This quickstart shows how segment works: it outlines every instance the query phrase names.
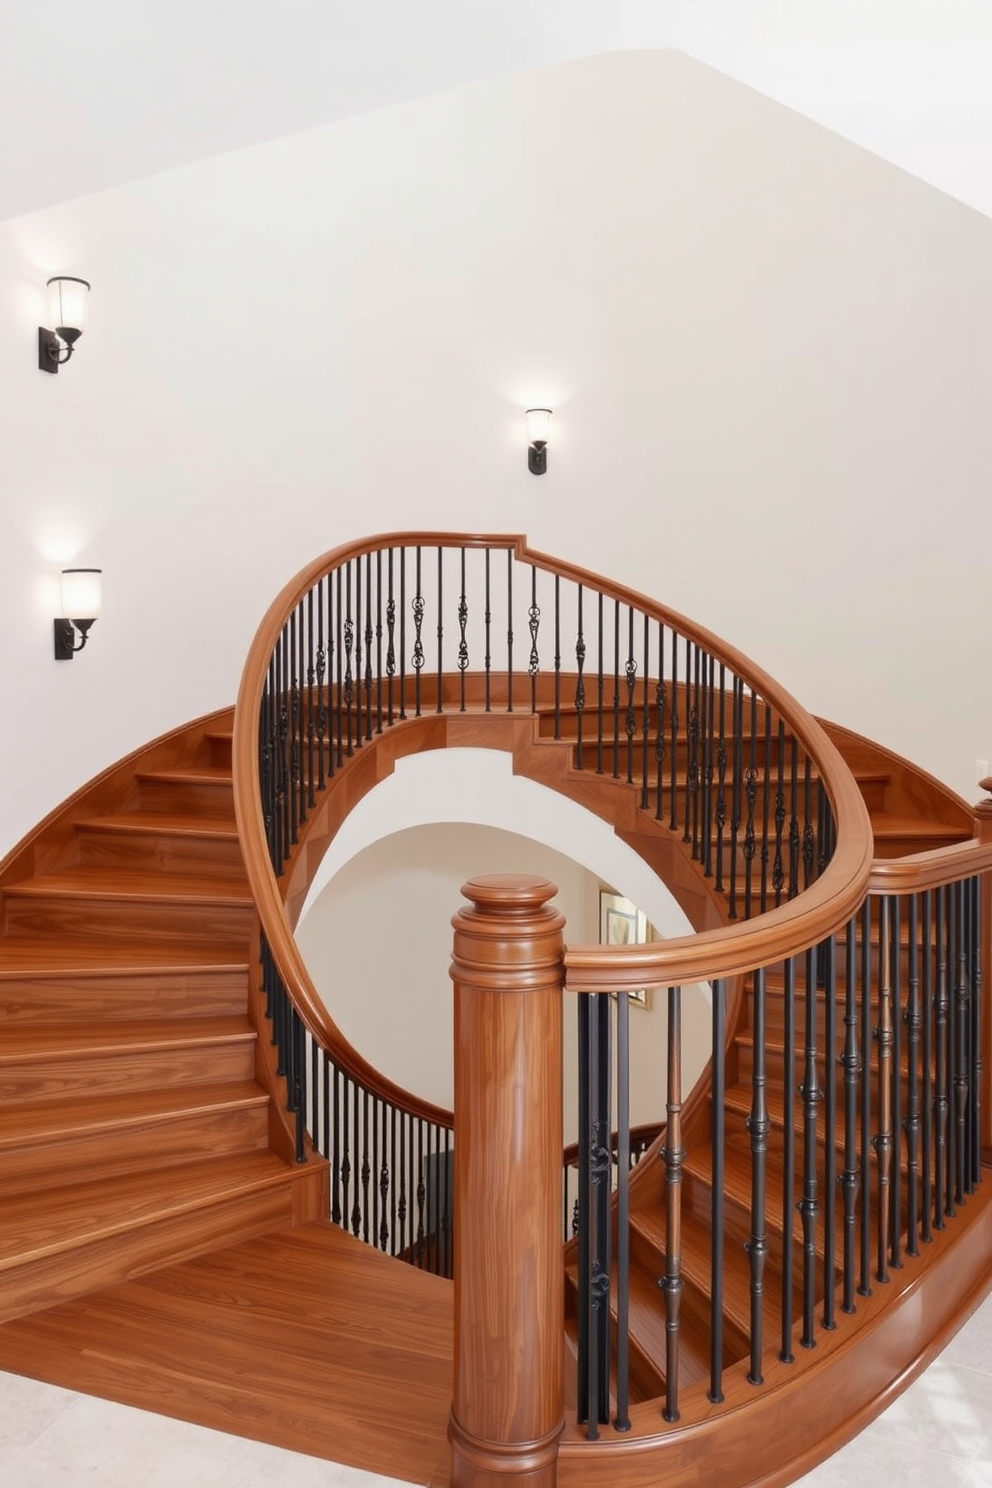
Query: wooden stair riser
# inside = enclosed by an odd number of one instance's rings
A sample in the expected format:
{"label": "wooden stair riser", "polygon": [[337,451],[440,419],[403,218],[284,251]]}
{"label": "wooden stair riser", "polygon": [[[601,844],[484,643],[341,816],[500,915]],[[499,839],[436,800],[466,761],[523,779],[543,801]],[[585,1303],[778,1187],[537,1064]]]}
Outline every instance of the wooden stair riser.
{"label": "wooden stair riser", "polygon": [[131,1053],[111,1048],[106,1051],[10,1061],[0,1052],[0,1101],[7,1102],[56,1100],[77,1095],[95,1095],[179,1088],[230,1081],[237,1084],[254,1078],[254,1038],[233,1037],[227,1042],[218,1039],[208,1045],[137,1050]]}
{"label": "wooden stair riser", "polygon": [[255,914],[250,904],[220,903],[193,899],[177,902],[149,898],[117,899],[68,892],[56,893],[17,886],[5,895],[7,933],[12,936],[59,936],[100,939],[101,943],[170,944],[177,940],[190,944],[221,945],[247,944]]}
{"label": "wooden stair riser", "polygon": [[[696,1254],[689,1236],[684,1234],[682,1248],[683,1265],[681,1275],[683,1286],[679,1309],[680,1331],[683,1327],[704,1347],[711,1333],[711,1288],[706,1256]],[[631,1230],[631,1263],[656,1284],[665,1274],[666,1260],[663,1246],[658,1243],[660,1237],[650,1238],[635,1222]],[[733,1317],[725,1314],[723,1362],[727,1368],[748,1353],[748,1339]],[[659,1316],[664,1317],[665,1307],[664,1293],[658,1287]]]}
{"label": "wooden stair riser", "polygon": [[208,752],[208,762],[212,768],[230,771],[232,767],[233,735],[231,731],[213,730],[208,730],[204,736]]}
{"label": "wooden stair riser", "polygon": [[151,821],[145,830],[116,830],[82,825],[79,831],[80,863],[86,866],[110,868],[130,868],[142,873],[150,872],[209,875],[238,884],[245,884],[244,866],[239,842],[233,828],[229,835],[164,833],[156,830]]}
{"label": "wooden stair riser", "polygon": [[102,1023],[174,1017],[180,1020],[244,1015],[247,997],[247,974],[244,968],[212,970],[208,967],[179,971],[108,973],[97,975],[27,975],[0,979],[0,1029],[6,1024],[19,1026],[62,1026],[75,1019],[84,1027]]}
{"label": "wooden stair riser", "polygon": [[228,780],[202,780],[164,777],[139,776],[140,794],[140,809],[153,815],[157,812],[178,815],[203,816],[211,820],[226,818],[234,821],[233,784]]}
{"label": "wooden stair riser", "polygon": [[157,1120],[139,1119],[89,1131],[81,1130],[25,1142],[22,1146],[0,1152],[0,1192],[15,1194],[79,1182],[82,1172],[93,1182],[131,1172],[146,1171],[220,1154],[264,1150],[268,1145],[268,1104],[260,1092],[259,1100],[213,1111],[196,1108],[189,1112],[171,1112]]}

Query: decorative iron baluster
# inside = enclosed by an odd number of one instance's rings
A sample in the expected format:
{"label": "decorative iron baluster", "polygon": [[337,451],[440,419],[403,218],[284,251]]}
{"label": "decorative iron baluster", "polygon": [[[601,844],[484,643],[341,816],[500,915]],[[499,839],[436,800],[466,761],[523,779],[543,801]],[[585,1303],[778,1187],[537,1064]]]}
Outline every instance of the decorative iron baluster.
{"label": "decorative iron baluster", "polygon": [[316,772],[315,747],[316,739],[315,679],[316,671],[313,645],[314,639],[314,589],[310,588],[306,597],[307,617],[306,634],[307,640],[306,671],[300,673],[305,676],[307,695],[305,732],[307,751],[307,767],[304,773],[304,783],[306,806],[311,810],[315,804]]}
{"label": "decorative iron baluster", "polygon": [[560,617],[560,576],[556,574],[554,580],[554,633],[555,639],[554,662],[554,711],[555,723],[554,738],[559,741],[561,737],[561,640]]}
{"label": "decorative iron baluster", "polygon": [[665,1170],[666,1218],[666,1275],[658,1282],[665,1299],[666,1373],[666,1389],[664,1419],[670,1422],[678,1421],[680,1304],[684,1285],[681,1272],[681,1184],[685,1154],[682,1142],[681,1050],[681,986],[668,987],[668,1055],[667,1122],[663,1158]]}
{"label": "decorative iron baluster", "polygon": [[292,845],[297,845],[300,820],[299,788],[302,776],[302,764],[300,748],[300,721],[301,703],[299,679],[297,668],[297,610],[290,615],[289,628],[290,707],[289,726],[290,764],[289,787],[289,811],[290,833],[289,840]]}
{"label": "decorative iron baluster", "polygon": [[[766,703],[764,711],[765,716],[761,846],[760,851],[761,876],[760,893],[760,910],[762,914],[768,909],[768,898],[771,839],[769,829],[772,794],[772,775],[774,755],[772,747],[772,714],[771,709]],[[778,763],[781,768],[781,755]]]}
{"label": "decorative iron baluster", "polygon": [[803,889],[808,888],[813,880],[816,856],[816,836],[812,821],[812,760],[806,752],[804,764],[804,821],[802,843],[803,875]]}
{"label": "decorative iron baluster", "polygon": [[364,663],[363,644],[363,585],[362,562],[360,556],[355,562],[355,612],[354,635],[355,664],[354,677],[355,712],[355,743],[358,748],[364,747],[363,699]]}
{"label": "decorative iron baluster", "polygon": [[[328,658],[325,644],[324,623],[324,578],[318,582],[317,612],[317,649],[315,661],[315,676],[317,693],[316,732],[318,768],[318,790],[325,790],[328,771],[333,775],[333,753],[327,758],[325,754],[325,742],[327,738],[327,705],[325,695],[325,679],[328,675]],[[330,599],[330,584],[328,580],[328,604]]]}
{"label": "decorative iron baluster", "polygon": [[789,837],[789,868],[787,898],[791,900],[799,893],[800,835],[798,809],[799,781],[798,742],[793,735],[791,746]]}
{"label": "decorative iron baluster", "polygon": [[345,672],[344,677],[344,700],[346,715],[346,753],[349,758],[353,755],[353,730],[352,711],[354,699],[354,678],[352,668],[352,659],[355,640],[355,629],[352,612],[351,562],[345,564],[345,593],[346,607],[344,627]]}
{"label": "decorative iron baluster", "polygon": [[597,593],[597,653],[596,700],[597,739],[596,756],[596,772],[601,775],[604,771],[604,615],[603,611],[604,597],[602,593]]}
{"label": "decorative iron baluster", "polygon": [[892,944],[891,963],[892,1021],[892,1058],[891,1062],[892,1084],[892,1120],[891,1125],[893,1144],[890,1191],[890,1257],[892,1266],[897,1269],[901,1268],[901,1179],[900,1142],[902,1127],[902,1092],[901,1075],[903,1063],[902,1052],[901,971],[901,899],[893,896],[891,903],[891,928]]}
{"label": "decorative iron baluster", "polygon": [[347,1074],[343,1073],[342,1082],[342,1110],[343,1114],[342,1137],[341,1181],[342,1200],[340,1224],[347,1231],[349,1216],[349,1194],[351,1174],[351,1115],[352,1103],[350,1099],[350,1088],[351,1082]]}
{"label": "decorative iron baluster", "polygon": [[460,675],[460,711],[464,713],[466,709],[466,674],[469,664],[469,654],[466,636],[468,617],[468,607],[466,589],[466,552],[463,546],[460,551],[460,579],[461,583],[458,608],[459,641],[457,657],[457,665]]}
{"label": "decorative iron baluster", "polygon": [[732,723],[733,743],[733,766],[730,845],[730,872],[728,918],[732,920],[738,918],[737,895],[739,839],[742,816],[742,789],[744,778],[743,753],[743,681],[734,674],[733,683]]}
{"label": "decorative iron baluster", "polygon": [[815,952],[811,949],[805,955],[805,986],[804,1073],[799,1092],[803,1100],[803,1197],[799,1205],[803,1235],[803,1329],[800,1342],[804,1348],[815,1347],[815,1272],[816,1262],[815,1239],[816,1222],[819,1211],[817,1173],[817,1107],[822,1098],[817,1067],[817,1026]]}
{"label": "decorative iron baluster", "polygon": [[724,1248],[725,1224],[724,1215],[725,1135],[725,1021],[726,985],[724,979],[716,979],[712,984],[711,1015],[712,1030],[711,1147],[712,1152],[711,1237],[710,1381],[708,1397],[712,1403],[720,1403],[724,1398],[722,1387],[724,1322],[723,1316]]}
{"label": "decorative iron baluster", "polygon": [[597,1439],[599,1424],[609,1421],[610,1182],[611,1178],[609,1060],[609,997],[603,993],[579,998],[580,1133],[586,1134],[580,1145],[579,1402],[580,1419],[587,1422],[589,1439]]}
{"label": "decorative iron baluster", "polygon": [[369,1101],[369,1094],[366,1089],[363,1093],[362,1108],[362,1153],[361,1176],[362,1200],[362,1238],[366,1244],[370,1242],[370,1221],[369,1188],[372,1171],[370,1162]]}
{"label": "decorative iron baluster", "polygon": [[537,603],[536,568],[532,565],[531,603],[528,612],[528,625],[531,641],[528,668],[531,685],[531,713],[537,713],[537,682],[540,665],[538,641],[541,611]]}
{"label": "decorative iron baluster", "polygon": [[873,1141],[877,1167],[877,1250],[876,1279],[883,1283],[889,1280],[888,1268],[891,1213],[890,1202],[891,1171],[893,1155],[892,1112],[892,1062],[893,1026],[890,912],[890,898],[886,895],[879,898],[879,1007],[875,1038],[878,1050],[878,1130]]}
{"label": "decorative iron baluster", "polygon": [[670,808],[669,829],[674,832],[678,826],[678,801],[677,778],[679,766],[679,726],[680,720],[678,674],[678,634],[672,629],[671,636],[672,674],[671,679],[670,752]]}
{"label": "decorative iron baluster", "polygon": [[714,768],[714,657],[703,652],[703,784],[701,845],[704,873],[707,878],[713,876],[713,858],[714,842],[713,838]]}
{"label": "decorative iron baluster", "polygon": [[420,1269],[424,1269],[425,1231],[425,1208],[426,1192],[424,1158],[424,1120],[418,1120],[417,1163],[417,1182],[416,1191],[417,1213],[416,1262]]}
{"label": "decorative iron baluster", "polygon": [[745,1123],[750,1137],[751,1161],[751,1233],[745,1246],[750,1269],[750,1347],[748,1381],[755,1386],[763,1383],[761,1364],[763,1348],[763,1281],[768,1253],[766,1230],[765,1195],[768,1138],[770,1129],[766,1090],[766,975],[764,967],[753,972],[754,1028],[753,1032],[751,1108]]}
{"label": "decorative iron baluster", "polygon": [[399,579],[400,589],[398,611],[399,615],[399,668],[400,672],[399,683],[399,716],[402,721],[407,718],[406,705],[406,635],[407,617],[406,594],[406,562],[407,550],[403,547],[400,551],[400,574]]}
{"label": "decorative iron baluster", "polygon": [[415,551],[415,577],[416,589],[412,604],[412,610],[414,621],[414,643],[412,655],[412,663],[415,673],[415,716],[420,717],[422,713],[422,672],[425,662],[422,634],[425,611],[425,602],[422,592],[422,548],[418,545]]}
{"label": "decorative iron baluster", "polygon": [[376,551],[376,614],[375,631],[376,653],[375,679],[376,685],[376,733],[381,734],[383,730],[383,662],[382,643],[383,639],[382,578],[382,549]]}
{"label": "decorative iron baluster", "polygon": [[615,780],[620,778],[619,758],[620,754],[620,718],[621,696],[620,667],[620,601],[615,599],[614,604],[613,631],[614,641],[613,680],[613,699],[612,776]]}
{"label": "decorative iron baluster", "polygon": [[692,844],[692,858],[697,858],[697,840],[698,820],[696,804],[699,775],[698,754],[698,740],[699,726],[698,709],[695,697],[692,658],[695,648],[686,639],[686,675],[685,679],[686,703],[688,711],[687,756],[684,809],[683,843]]}
{"label": "decorative iron baluster", "polygon": [[342,1076],[337,1067],[328,1060],[328,1069],[332,1092],[332,1145],[328,1155],[331,1160],[330,1182],[331,1186],[331,1200],[330,1213],[333,1223],[341,1226],[343,1211],[341,1187],[342,1179],[341,1152],[341,1115],[340,1084]]}
{"label": "decorative iron baluster", "polygon": [[643,649],[641,715],[641,737],[642,743],[640,805],[642,810],[647,811],[649,804],[650,770],[650,726],[651,708],[650,685],[650,617],[644,612],[643,619]]}
{"label": "decorative iron baluster", "polygon": [[665,734],[667,695],[668,691],[664,676],[664,625],[659,621],[658,634],[659,639],[658,676],[655,687],[655,704],[657,723],[657,730],[655,742],[656,805],[655,816],[660,821],[663,815],[664,767],[666,747]]}
{"label": "decorative iron baluster", "polygon": [[394,691],[396,668],[395,633],[396,621],[396,603],[394,593],[394,549],[390,547],[387,557],[387,585],[386,630],[387,642],[386,657],[387,693],[387,719],[390,726],[395,723],[394,706]]}
{"label": "decorative iron baluster", "polygon": [[982,1153],[981,1120],[983,1059],[982,1054],[982,1023],[981,1016],[983,983],[981,945],[981,877],[976,875],[969,880],[968,887],[969,900],[968,945],[971,996],[970,1000],[971,1100],[970,1175],[969,1192],[973,1192],[981,1180]]}
{"label": "decorative iron baluster", "polygon": [[845,1034],[843,1051],[839,1061],[844,1073],[844,1166],[840,1180],[843,1199],[843,1289],[842,1312],[852,1313],[856,1310],[854,1301],[855,1287],[856,1210],[859,1186],[857,1142],[857,1092],[862,1071],[858,1039],[858,1019],[856,990],[856,919],[852,918],[846,929],[846,975],[844,1024]]}

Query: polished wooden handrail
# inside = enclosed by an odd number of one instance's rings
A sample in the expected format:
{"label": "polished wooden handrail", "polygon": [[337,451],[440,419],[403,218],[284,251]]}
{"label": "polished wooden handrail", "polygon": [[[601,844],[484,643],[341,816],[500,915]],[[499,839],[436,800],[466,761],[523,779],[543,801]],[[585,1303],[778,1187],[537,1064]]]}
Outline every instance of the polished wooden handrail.
{"label": "polished wooden handrail", "polygon": [[[872,860],[872,837],[867,810],[855,782],[837,750],[809,712],[749,658],[685,616],[625,586],[614,584],[590,571],[529,548],[522,534],[467,534],[431,531],[390,533],[345,544],[314,560],[286,585],[268,608],[247,656],[236,707],[233,750],[235,807],[248,876],[264,933],[300,1017],[321,1046],[340,1057],[354,1057],[313,986],[292,935],[273,872],[262,827],[262,806],[256,756],[258,719],[270,658],[287,617],[321,577],[356,557],[398,547],[492,548],[510,552],[521,562],[584,585],[616,601],[633,606],[692,641],[747,680],[781,716],[813,758],[835,817],[837,846],[822,875],[796,899],[747,922],[646,947],[573,946],[565,952],[568,988],[581,992],[700,982],[744,972],[815,944],[841,928],[862,901]],[[421,1104],[363,1064],[361,1078],[386,1097]]]}
{"label": "polished wooden handrail", "polygon": [[983,843],[976,837],[967,841],[894,859],[878,859],[873,862],[868,883],[869,893],[904,896],[948,885],[961,879],[992,870],[992,842]]}

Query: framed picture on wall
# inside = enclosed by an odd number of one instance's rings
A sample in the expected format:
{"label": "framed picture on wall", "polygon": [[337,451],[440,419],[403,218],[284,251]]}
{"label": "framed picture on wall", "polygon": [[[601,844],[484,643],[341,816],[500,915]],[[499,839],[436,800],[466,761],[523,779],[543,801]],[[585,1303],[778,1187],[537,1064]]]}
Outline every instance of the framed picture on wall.
{"label": "framed picture on wall", "polygon": [[[629,899],[606,888],[601,888],[599,893],[600,913],[599,942],[603,945],[615,946],[645,944],[655,938],[644,914]],[[630,1005],[649,1009],[651,1004],[651,993],[646,988],[630,991]]]}

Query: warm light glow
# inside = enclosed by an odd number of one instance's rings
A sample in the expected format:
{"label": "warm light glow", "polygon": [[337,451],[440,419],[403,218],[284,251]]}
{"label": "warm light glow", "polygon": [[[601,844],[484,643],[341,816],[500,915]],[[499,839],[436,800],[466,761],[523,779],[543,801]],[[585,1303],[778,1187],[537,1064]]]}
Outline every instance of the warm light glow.
{"label": "warm light glow", "polygon": [[99,619],[101,610],[101,569],[63,569],[61,582],[62,594],[62,617],[76,621]]}
{"label": "warm light glow", "polygon": [[526,411],[527,431],[528,443],[533,444],[544,443],[548,442],[551,413],[549,408],[531,408]]}
{"label": "warm light glow", "polygon": [[[51,327],[67,341],[73,341],[86,330],[88,296],[90,287],[87,281],[71,277],[54,277],[48,281],[49,307]],[[72,336],[64,335],[67,331],[73,332]]]}

